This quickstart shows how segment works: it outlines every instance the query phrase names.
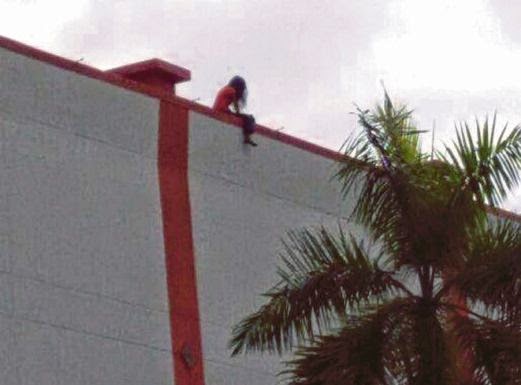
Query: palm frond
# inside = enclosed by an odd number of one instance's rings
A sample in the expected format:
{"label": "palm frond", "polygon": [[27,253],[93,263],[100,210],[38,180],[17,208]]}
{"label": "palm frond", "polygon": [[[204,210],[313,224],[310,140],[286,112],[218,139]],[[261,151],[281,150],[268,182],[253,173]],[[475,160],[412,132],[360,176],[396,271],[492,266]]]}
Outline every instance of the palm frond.
{"label": "palm frond", "polygon": [[391,293],[399,291],[406,292],[406,288],[393,278],[392,274],[382,270],[375,261],[371,261],[362,243],[358,242],[352,237],[348,237],[342,232],[336,237],[323,227],[319,231],[305,230],[290,233],[285,244],[285,251],[282,257],[283,264],[279,271],[280,283],[265,294],[269,302],[234,327],[230,344],[234,355],[244,351],[264,350],[281,352],[286,349],[291,349],[293,344],[304,342],[343,317],[348,309],[383,298]]}
{"label": "palm frond", "polygon": [[474,381],[481,384],[500,385],[510,385],[521,384],[521,333],[518,326],[495,320],[478,320],[457,315],[453,320],[452,327],[458,343],[464,351],[469,353],[466,358],[470,360],[473,368]]}
{"label": "palm frond", "polygon": [[395,300],[390,303],[379,305],[378,310],[359,317],[355,317],[336,334],[322,336],[315,343],[299,349],[294,360],[289,363],[290,369],[285,373],[290,374],[290,383],[297,385],[348,385],[352,384],[363,385],[381,385],[392,384],[385,364],[386,346],[388,340],[392,338],[395,328],[399,325],[409,301],[405,300]]}
{"label": "palm frond", "polygon": [[465,294],[467,298],[475,304],[483,305],[492,312],[506,316],[513,316],[521,306],[521,224],[508,220],[492,220],[473,233],[470,239],[469,253],[463,266],[455,272],[450,275],[446,282],[446,291],[453,289]]}
{"label": "palm frond", "polygon": [[423,303],[416,298],[409,297],[390,301],[379,305],[375,310],[357,318],[334,335],[323,336],[316,342],[299,350],[296,359],[290,362],[291,382],[296,385],[356,385],[360,384],[375,385],[387,384],[428,385],[457,385],[457,374],[451,361],[452,356],[445,332],[437,317],[436,307]]}
{"label": "palm frond", "polygon": [[419,135],[422,131],[417,130],[411,123],[411,117],[412,111],[403,106],[399,107],[394,106],[386,90],[384,96],[384,105],[376,107],[375,111],[363,110],[357,107],[358,122],[362,130],[359,134],[348,139],[342,147],[347,160],[341,163],[337,176],[343,184],[344,193],[349,194],[353,186],[352,181],[353,177],[360,176],[359,172],[364,171],[364,166],[372,168],[382,168],[388,171],[399,166],[414,164],[427,158],[421,151]]}
{"label": "palm frond", "polygon": [[439,158],[455,167],[460,177],[462,190],[468,190],[472,192],[476,200],[484,205],[489,204],[495,207],[501,203],[509,191],[519,185],[521,166],[521,126],[515,126],[510,132],[506,124],[496,138],[496,114],[490,122],[488,118],[481,124],[477,119],[474,134],[467,123],[461,123],[457,128],[457,137],[451,146],[445,145],[446,154],[438,153]]}
{"label": "palm frond", "polygon": [[357,186],[357,198],[351,219],[365,227],[377,241],[383,242],[386,254],[396,263],[396,267],[407,265],[414,266],[429,264],[434,265],[438,271],[448,266],[453,266],[459,263],[459,257],[465,251],[468,235],[468,228],[485,220],[485,212],[477,206],[470,195],[460,194],[456,211],[452,204],[453,192],[457,187],[450,178],[451,166],[441,162],[428,161],[416,164],[414,168],[405,169],[401,168],[390,172],[382,167],[358,167],[349,175],[353,178],[348,182]]}
{"label": "palm frond", "polygon": [[403,107],[396,108],[391,101],[389,95],[385,93],[384,105],[376,108],[375,112],[358,110],[359,123],[364,132],[346,142],[345,151],[346,159],[340,165],[336,177],[340,182],[345,195],[356,196],[355,204],[350,218],[368,228],[374,238],[385,243],[387,253],[406,263],[414,259],[419,254],[416,249],[421,248],[424,243],[425,233],[433,233],[429,225],[435,221],[426,221],[426,218],[441,217],[439,208],[444,206],[442,201],[436,208],[431,205],[433,198],[439,199],[440,185],[431,173],[439,173],[439,169],[428,162],[429,156],[421,151],[419,139],[420,132],[411,123],[411,111]]}

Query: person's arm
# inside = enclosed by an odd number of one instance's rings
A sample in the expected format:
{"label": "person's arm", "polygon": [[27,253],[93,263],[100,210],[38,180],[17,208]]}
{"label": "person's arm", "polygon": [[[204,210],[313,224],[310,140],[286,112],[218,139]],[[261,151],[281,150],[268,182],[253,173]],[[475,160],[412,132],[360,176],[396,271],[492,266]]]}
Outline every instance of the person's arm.
{"label": "person's arm", "polygon": [[239,114],[240,112],[240,107],[238,101],[239,100],[234,100],[233,103],[233,109],[236,114]]}

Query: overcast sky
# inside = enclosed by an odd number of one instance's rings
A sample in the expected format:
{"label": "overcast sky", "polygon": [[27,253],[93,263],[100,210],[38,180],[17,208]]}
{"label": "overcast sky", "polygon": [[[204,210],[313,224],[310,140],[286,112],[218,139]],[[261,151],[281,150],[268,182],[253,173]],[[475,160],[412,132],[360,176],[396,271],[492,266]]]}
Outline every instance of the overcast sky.
{"label": "overcast sky", "polygon": [[[211,105],[215,92],[235,74],[244,75],[249,87],[249,111],[255,114],[260,123],[337,150],[355,127],[354,104],[369,108],[382,98],[382,81],[393,98],[406,103],[415,110],[415,118],[422,129],[430,129],[435,125],[436,145],[453,137],[455,121],[468,120],[497,112],[501,122],[521,123],[521,0],[171,0],[0,0],[0,34],[62,56],[104,69],[154,57],[158,57],[192,70],[192,81],[179,88],[178,94]],[[521,191],[507,202],[506,207],[521,213]]]}

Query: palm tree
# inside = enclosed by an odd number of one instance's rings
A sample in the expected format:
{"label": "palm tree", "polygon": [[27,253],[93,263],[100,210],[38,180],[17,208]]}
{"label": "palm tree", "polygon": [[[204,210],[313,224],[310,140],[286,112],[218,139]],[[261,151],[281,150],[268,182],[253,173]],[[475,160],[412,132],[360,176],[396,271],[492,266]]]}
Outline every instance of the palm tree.
{"label": "palm tree", "polygon": [[244,352],[265,351],[282,353],[293,350],[294,358],[288,363],[289,382],[298,385],[414,385],[521,384],[521,226],[511,218],[499,218],[491,213],[520,181],[521,155],[521,128],[517,126],[510,130],[505,126],[496,136],[496,117],[477,123],[474,131],[466,122],[456,127],[456,140],[439,152],[422,153],[419,132],[414,126],[410,111],[403,107],[395,107],[386,92],[384,103],[373,111],[357,111],[362,134],[346,142],[345,155],[337,175],[346,196],[358,197],[350,219],[365,228],[371,242],[365,242],[346,232],[341,225],[336,231],[324,227],[294,231],[286,236],[278,274],[280,282],[266,293],[267,303],[234,327],[230,344],[233,356]]}

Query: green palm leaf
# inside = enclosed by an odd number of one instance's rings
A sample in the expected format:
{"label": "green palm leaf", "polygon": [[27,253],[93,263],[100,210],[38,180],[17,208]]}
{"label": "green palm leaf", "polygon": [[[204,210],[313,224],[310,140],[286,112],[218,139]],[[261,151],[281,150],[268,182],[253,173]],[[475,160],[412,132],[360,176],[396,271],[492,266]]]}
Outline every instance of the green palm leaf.
{"label": "green palm leaf", "polygon": [[496,385],[510,385],[521,384],[521,333],[519,328],[505,322],[493,320],[477,320],[467,317],[455,317],[453,324],[453,328],[459,344],[467,351],[472,353],[472,361],[474,369],[474,378],[477,383]]}
{"label": "green palm leaf", "polygon": [[508,220],[495,220],[489,222],[483,227],[476,230],[471,239],[471,246],[464,266],[451,276],[447,283],[447,287],[454,287],[459,291],[466,294],[467,298],[477,304],[484,304],[490,312],[497,314],[501,313],[505,315],[517,313],[521,305],[521,224]]}
{"label": "green palm leaf", "polygon": [[333,385],[354,384],[381,385],[388,384],[455,385],[456,374],[451,359],[451,350],[441,324],[438,319],[436,306],[427,306],[416,298],[397,299],[381,304],[375,309],[360,317],[356,317],[335,334],[322,336],[316,342],[297,351],[296,359],[290,362],[290,383],[301,385]]}
{"label": "green palm leaf", "polygon": [[259,310],[239,323],[233,330],[230,344],[234,355],[244,350],[264,350],[281,352],[292,347],[294,343],[301,343],[309,339],[343,317],[348,309],[383,298],[390,293],[406,290],[391,274],[382,270],[375,261],[371,261],[363,245],[352,238],[347,238],[342,232],[336,237],[323,227],[317,231],[306,230],[290,233],[285,244],[285,252],[282,258],[283,264],[279,271],[280,283],[265,294],[268,300]]}
{"label": "green palm leaf", "polygon": [[382,304],[376,309],[362,316],[355,317],[336,334],[323,336],[312,345],[304,347],[297,352],[297,358],[290,363],[291,368],[288,372],[291,376],[292,383],[302,385],[364,384],[373,385],[387,384],[390,376],[386,363],[387,345],[394,338],[397,330],[408,312],[410,301],[406,300],[395,300],[389,303]]}
{"label": "green palm leaf", "polygon": [[487,119],[481,124],[477,120],[474,134],[467,123],[461,124],[456,129],[457,138],[451,146],[445,146],[446,154],[437,153],[441,159],[455,167],[465,189],[472,191],[476,200],[481,203],[496,206],[500,204],[510,190],[518,185],[520,180],[521,160],[521,127],[517,126],[509,130],[506,124],[496,139],[496,115],[491,122]]}

